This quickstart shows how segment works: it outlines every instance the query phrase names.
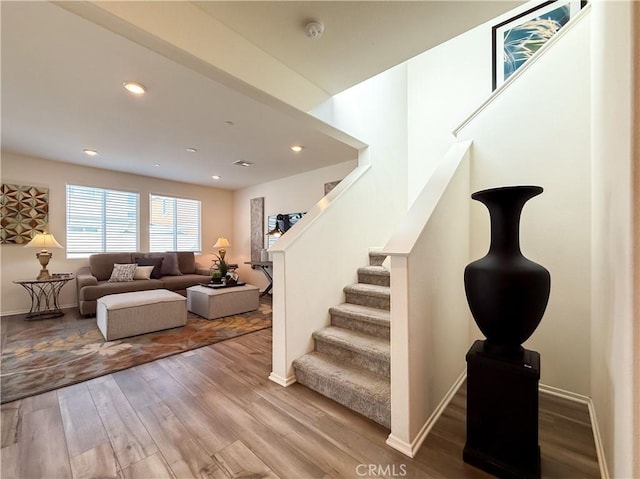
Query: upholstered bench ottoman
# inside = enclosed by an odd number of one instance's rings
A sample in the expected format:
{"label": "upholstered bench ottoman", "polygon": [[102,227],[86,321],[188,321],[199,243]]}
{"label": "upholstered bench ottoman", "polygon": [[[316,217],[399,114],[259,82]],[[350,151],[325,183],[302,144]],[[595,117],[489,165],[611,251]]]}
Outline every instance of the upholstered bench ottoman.
{"label": "upholstered bench ottoman", "polygon": [[163,289],[141,291],[107,295],[97,299],[97,326],[107,341],[181,326],[186,324],[187,315],[186,304],[186,298],[180,294]]}
{"label": "upholstered bench ottoman", "polygon": [[207,319],[214,319],[237,314],[245,312],[257,310],[259,306],[259,288],[253,285],[245,284],[246,285],[216,289],[204,286],[195,286],[187,288],[187,310]]}

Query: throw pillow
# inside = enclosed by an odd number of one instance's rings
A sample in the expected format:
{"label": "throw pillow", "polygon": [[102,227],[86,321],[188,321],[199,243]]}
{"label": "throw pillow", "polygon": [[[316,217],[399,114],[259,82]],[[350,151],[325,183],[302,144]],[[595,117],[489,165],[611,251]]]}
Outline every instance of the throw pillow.
{"label": "throw pillow", "polygon": [[134,274],[136,269],[138,265],[136,263],[130,264],[119,264],[115,263],[113,268],[111,276],[108,282],[124,282],[133,281]]}
{"label": "throw pillow", "polygon": [[154,258],[138,257],[133,259],[137,262],[138,266],[154,266],[150,276],[151,279],[160,279],[162,274],[161,273],[163,258]]}
{"label": "throw pillow", "polygon": [[178,276],[183,275],[179,268],[178,262],[178,258],[176,253],[148,253],[145,257],[152,258],[163,258],[161,269],[161,276]]}
{"label": "throw pillow", "polygon": [[150,279],[154,266],[138,266],[135,270],[133,278],[135,280],[146,280]]}

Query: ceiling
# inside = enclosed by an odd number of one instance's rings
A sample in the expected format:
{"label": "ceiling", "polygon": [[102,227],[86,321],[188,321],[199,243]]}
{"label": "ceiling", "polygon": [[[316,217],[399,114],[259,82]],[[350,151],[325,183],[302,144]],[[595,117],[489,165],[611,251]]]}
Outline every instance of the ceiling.
{"label": "ceiling", "polygon": [[[362,81],[388,69],[524,3],[520,1],[500,0],[454,0],[418,1],[387,0],[383,1],[194,1],[200,8],[330,94],[334,95]],[[311,20],[318,20],[326,27],[320,39],[312,40],[305,37],[304,26]]]}
{"label": "ceiling", "polygon": [[[1,2],[1,105],[2,149],[42,158],[227,189],[237,189],[358,158],[356,149],[289,115],[286,110],[264,104],[49,2]],[[446,39],[515,6],[518,2],[287,2],[195,2],[204,15],[212,16],[328,93],[328,97],[376,74]],[[317,40],[308,39],[301,28],[311,17],[325,22],[325,34]],[[121,87],[124,80],[141,81],[147,88],[147,94],[136,98]],[[442,27],[454,12],[463,19],[446,29]],[[99,155],[89,158],[82,151],[86,148],[97,150]],[[293,143],[305,146],[297,155],[289,149]],[[237,160],[254,163],[248,168],[233,165]]]}

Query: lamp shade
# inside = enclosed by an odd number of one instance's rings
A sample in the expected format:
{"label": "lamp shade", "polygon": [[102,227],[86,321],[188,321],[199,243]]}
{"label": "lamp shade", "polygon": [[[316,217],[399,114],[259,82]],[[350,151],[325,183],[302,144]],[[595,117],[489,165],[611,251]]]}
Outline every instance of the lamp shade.
{"label": "lamp shade", "polygon": [[54,248],[63,248],[63,246],[59,244],[51,233],[37,233],[25,247],[39,248],[43,249]]}
{"label": "lamp shade", "polygon": [[219,237],[216,242],[213,246],[215,248],[224,248],[229,247],[231,246],[229,242],[226,237]]}

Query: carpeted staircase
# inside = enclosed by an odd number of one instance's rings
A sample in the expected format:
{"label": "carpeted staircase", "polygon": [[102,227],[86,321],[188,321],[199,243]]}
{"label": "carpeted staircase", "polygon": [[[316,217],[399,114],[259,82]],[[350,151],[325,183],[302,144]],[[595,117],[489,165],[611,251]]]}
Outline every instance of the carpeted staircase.
{"label": "carpeted staircase", "polygon": [[344,287],[345,303],[330,308],[331,325],[313,333],[315,350],[295,360],[293,364],[298,382],[389,428],[390,428],[390,272],[382,264],[387,256],[373,252],[370,255],[370,265],[358,269],[358,283]]}

